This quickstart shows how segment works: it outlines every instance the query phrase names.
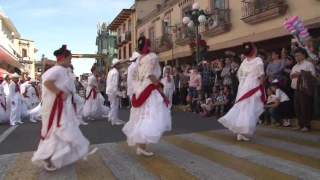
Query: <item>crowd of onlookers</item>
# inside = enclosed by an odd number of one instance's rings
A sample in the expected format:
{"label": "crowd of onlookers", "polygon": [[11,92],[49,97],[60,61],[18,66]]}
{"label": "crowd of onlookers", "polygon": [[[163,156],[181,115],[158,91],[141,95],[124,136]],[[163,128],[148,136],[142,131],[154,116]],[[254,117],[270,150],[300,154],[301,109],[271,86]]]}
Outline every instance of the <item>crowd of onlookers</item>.
{"label": "crowd of onlookers", "polygon": [[[304,48],[298,48],[293,42],[290,48],[275,49],[269,52],[259,49],[257,54],[263,61],[265,66],[267,101],[265,107],[265,113],[260,116],[260,123],[267,124],[271,124],[275,126],[292,126],[291,119],[296,118],[300,119],[299,124],[295,129],[307,132],[310,128],[310,121],[312,117],[308,117],[313,113],[312,109],[320,109],[319,104],[314,104],[314,100],[318,98],[319,84],[319,79],[314,83],[318,86],[309,94],[294,92],[304,82],[297,82],[299,78],[294,77],[293,68],[295,68],[294,72],[302,70],[309,71],[312,65],[316,73],[319,73],[319,61],[310,58]],[[202,60],[199,64],[191,66],[187,64],[180,67],[164,67],[164,78],[172,76],[173,80],[173,86],[168,83],[168,87],[172,89],[173,95],[172,97],[173,109],[179,105],[184,105],[189,106],[190,112],[200,114],[206,118],[213,115],[219,117],[223,115],[232,107],[235,102],[239,83],[237,76],[237,72],[241,62],[245,59],[245,55],[238,55],[229,51],[225,53],[225,57],[217,58],[213,60]],[[319,74],[317,74],[316,78],[319,78]],[[310,82],[313,80],[306,80]],[[307,107],[310,111],[305,109]]]}

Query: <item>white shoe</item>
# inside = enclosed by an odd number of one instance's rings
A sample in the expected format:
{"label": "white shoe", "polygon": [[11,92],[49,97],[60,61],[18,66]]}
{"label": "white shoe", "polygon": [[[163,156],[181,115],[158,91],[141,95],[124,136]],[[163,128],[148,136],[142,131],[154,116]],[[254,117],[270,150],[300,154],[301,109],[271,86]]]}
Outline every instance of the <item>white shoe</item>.
{"label": "white shoe", "polygon": [[238,134],[237,137],[238,142],[239,141],[244,140],[242,141],[247,141],[250,139],[246,137],[241,134]]}
{"label": "white shoe", "polygon": [[97,152],[98,148],[94,148],[92,151],[88,152],[88,154],[82,158],[84,159],[82,160],[86,161],[88,156],[95,154]]}
{"label": "white shoe", "polygon": [[38,122],[34,120],[35,119],[30,119],[30,122],[34,123]]}
{"label": "white shoe", "polygon": [[142,155],[147,157],[152,156],[155,154],[152,152],[148,152],[144,150],[139,147],[138,146],[136,154],[138,155]]}
{"label": "white shoe", "polygon": [[122,123],[118,122],[114,122],[116,123],[112,123],[112,125],[122,125]]}
{"label": "white shoe", "polygon": [[16,123],[20,124],[24,124],[23,123],[22,121],[20,121]]}
{"label": "white shoe", "polygon": [[16,123],[14,123],[9,125],[13,126],[16,126],[18,124]]}
{"label": "white shoe", "polygon": [[42,162],[40,166],[44,167],[45,170],[50,172],[55,171],[58,169],[54,167],[49,167],[47,162],[43,161]]}

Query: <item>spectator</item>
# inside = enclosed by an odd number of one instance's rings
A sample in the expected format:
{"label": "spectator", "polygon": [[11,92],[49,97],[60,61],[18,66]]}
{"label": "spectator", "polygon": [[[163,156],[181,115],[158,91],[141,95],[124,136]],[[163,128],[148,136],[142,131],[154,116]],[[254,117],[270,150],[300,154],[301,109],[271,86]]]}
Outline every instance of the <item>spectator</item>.
{"label": "spectator", "polygon": [[237,76],[237,73],[241,63],[241,60],[236,56],[235,56],[233,61],[232,64],[231,77],[230,75],[231,79],[231,92],[234,97],[237,95],[239,83],[239,80]]}
{"label": "spectator", "polygon": [[273,80],[278,79],[280,85],[282,86],[284,85],[284,81],[283,70],[285,69],[286,65],[285,61],[280,59],[280,51],[278,50],[273,50],[272,53],[272,60],[268,65],[266,71],[267,76],[270,84]]}
{"label": "spectator", "polygon": [[193,103],[192,103],[194,98],[198,97],[197,89],[200,89],[201,91],[202,83],[202,78],[200,74],[199,73],[199,68],[194,66],[191,72],[189,74],[187,71],[189,67],[190,66],[187,66],[185,71],[185,75],[190,77],[189,86],[189,92],[190,104],[191,112],[195,112],[196,110]]}
{"label": "spectator", "polygon": [[180,86],[180,99],[181,104],[186,105],[189,103],[186,100],[186,98],[188,94],[188,88],[189,76],[187,76],[183,73],[186,71],[187,71],[187,67],[184,65],[183,65],[180,71],[179,78],[180,76],[179,88]]}
{"label": "spectator", "polygon": [[225,95],[224,92],[224,88],[222,88],[221,87],[220,92],[216,99],[214,104],[215,110],[215,114],[217,118],[221,117],[224,113],[225,107],[224,107],[226,100],[227,100]]}
{"label": "spectator", "polygon": [[174,88],[175,86],[173,97],[173,101],[172,99],[173,105],[178,106],[180,102],[180,92],[179,87],[180,77],[179,70],[175,67],[173,67],[173,72],[172,76],[173,74]]}
{"label": "spectator", "polygon": [[267,94],[268,96],[266,105],[263,107],[265,108],[264,115],[264,123],[265,125],[270,123],[270,119],[272,119],[271,122],[271,124],[278,126],[280,125],[280,123],[276,123],[275,117],[276,118],[278,117],[277,113],[277,109],[279,106],[280,102],[279,100],[272,91],[271,88],[268,88],[267,90]]}
{"label": "spectator", "polygon": [[206,93],[205,96],[205,102],[201,102],[201,106],[203,113],[203,117],[209,117],[211,113],[213,107],[213,103],[212,99],[209,94],[210,93]]}

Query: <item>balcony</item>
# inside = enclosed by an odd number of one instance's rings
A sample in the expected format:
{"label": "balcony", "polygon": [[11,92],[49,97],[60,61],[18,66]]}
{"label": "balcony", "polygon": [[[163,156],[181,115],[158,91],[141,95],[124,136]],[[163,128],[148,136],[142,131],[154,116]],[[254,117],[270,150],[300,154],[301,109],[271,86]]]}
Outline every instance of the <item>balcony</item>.
{"label": "balcony", "polygon": [[0,31],[0,45],[16,59],[19,59],[17,58],[21,57],[21,53],[19,52],[17,47],[16,47],[12,41],[12,38],[10,37],[2,31]]}
{"label": "balcony", "polygon": [[249,24],[255,24],[263,21],[282,16],[287,13],[288,6],[285,2],[285,0],[242,0],[242,21]]}
{"label": "balcony", "polygon": [[215,36],[219,34],[227,32],[231,29],[230,16],[230,10],[228,9],[215,9],[214,13],[210,15],[210,18],[208,18],[208,22],[201,26],[201,27],[200,31],[203,36],[210,37]]}
{"label": "balcony", "polygon": [[177,25],[177,29],[175,31],[176,36],[176,40],[175,43],[180,46],[183,46],[189,44],[190,41],[194,40],[196,35],[195,29],[196,28],[192,27],[191,28],[186,25],[185,25],[182,23],[181,23]]}
{"label": "balcony", "polygon": [[166,34],[160,37],[155,40],[155,49],[157,53],[166,51],[172,48],[172,34]]}
{"label": "balcony", "polygon": [[104,55],[108,55],[109,53],[107,49],[102,49],[102,54]]}
{"label": "balcony", "polygon": [[156,44],[154,39],[151,40],[150,38],[150,51],[152,52],[156,52]]}
{"label": "balcony", "polygon": [[131,31],[126,31],[128,32],[123,33],[121,37],[121,43],[123,43],[123,44],[131,41]]}

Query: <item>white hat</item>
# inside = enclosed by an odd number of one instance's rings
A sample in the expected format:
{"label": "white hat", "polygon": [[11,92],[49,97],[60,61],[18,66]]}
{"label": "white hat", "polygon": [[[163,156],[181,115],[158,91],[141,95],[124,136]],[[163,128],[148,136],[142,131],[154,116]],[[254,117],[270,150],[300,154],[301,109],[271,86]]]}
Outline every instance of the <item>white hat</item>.
{"label": "white hat", "polygon": [[112,67],[113,67],[121,62],[119,59],[115,58],[112,60]]}
{"label": "white hat", "polygon": [[34,83],[38,83],[39,81],[33,78],[31,80],[30,78],[29,84]]}
{"label": "white hat", "polygon": [[9,75],[7,74],[3,74],[2,77],[4,79]]}
{"label": "white hat", "polygon": [[20,75],[15,72],[16,73],[12,74],[11,78],[20,78]]}
{"label": "white hat", "polygon": [[272,81],[272,83],[276,83],[280,82],[276,79]]}
{"label": "white hat", "polygon": [[140,55],[138,52],[134,51],[132,55],[132,58],[131,56],[129,60],[132,61],[136,60]]}

